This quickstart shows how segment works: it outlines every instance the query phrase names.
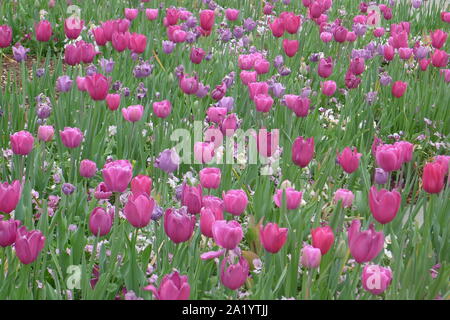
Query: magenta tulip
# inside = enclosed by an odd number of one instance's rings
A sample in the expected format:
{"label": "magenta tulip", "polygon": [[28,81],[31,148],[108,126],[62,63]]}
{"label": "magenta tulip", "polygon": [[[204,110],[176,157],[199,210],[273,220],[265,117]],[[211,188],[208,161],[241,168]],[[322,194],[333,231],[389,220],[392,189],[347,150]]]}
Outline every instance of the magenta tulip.
{"label": "magenta tulip", "polygon": [[10,142],[11,148],[14,154],[19,155],[27,155],[31,152],[32,148],[33,150],[34,138],[28,131],[23,130],[18,132],[17,132],[10,136]]}
{"label": "magenta tulip", "polygon": [[348,240],[350,251],[352,255],[356,262],[361,263],[368,262],[375,258],[380,253],[383,248],[384,240],[384,235],[382,231],[376,232],[373,224],[370,224],[369,229],[364,231],[360,231],[361,225],[361,221],[356,219],[352,221],[352,222],[350,227],[347,232],[348,236]]}
{"label": "magenta tulip", "polygon": [[89,219],[89,228],[92,234],[96,236],[103,236],[109,233],[112,227],[114,216],[114,211],[108,212],[104,209],[100,207],[96,207],[91,213]]}
{"label": "magenta tulip", "polygon": [[113,192],[124,192],[127,188],[132,178],[132,167],[131,163],[127,160],[117,160],[105,164],[102,170],[102,175],[106,186],[108,191]]}
{"label": "magenta tulip", "polygon": [[17,230],[17,234],[15,242],[15,248],[16,254],[20,261],[24,264],[29,264],[35,261],[40,253],[44,247],[45,243],[45,236],[43,236],[42,232],[38,230],[28,231],[26,227],[23,226]]}
{"label": "magenta tulip", "polygon": [[276,223],[268,223],[264,228],[261,224],[260,231],[260,238],[262,246],[270,253],[276,253],[281,250],[286,241],[288,233],[288,228],[279,228]]}
{"label": "magenta tulip", "polygon": [[401,201],[401,196],[399,192],[395,190],[390,192],[385,189],[377,190],[376,186],[372,186],[369,192],[369,203],[370,209],[374,217],[379,223],[384,224],[388,223],[394,219],[400,207]]}
{"label": "magenta tulip", "polygon": [[190,239],[194,231],[196,220],[196,216],[188,213],[186,207],[183,207],[179,209],[173,209],[171,208],[167,209],[164,215],[164,228],[165,232],[170,239],[175,243],[179,243],[187,241]]}
{"label": "magenta tulip", "polygon": [[155,206],[155,202],[153,198],[144,193],[140,193],[136,194],[132,194],[129,198],[124,208],[124,213],[126,217],[130,224],[136,228],[141,228],[146,227],[149,223]]}

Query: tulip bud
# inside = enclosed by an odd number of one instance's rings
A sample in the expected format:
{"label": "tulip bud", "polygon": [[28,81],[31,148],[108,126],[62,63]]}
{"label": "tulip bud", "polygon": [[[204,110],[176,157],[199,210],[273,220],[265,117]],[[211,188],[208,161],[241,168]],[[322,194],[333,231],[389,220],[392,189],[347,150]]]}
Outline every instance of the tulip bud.
{"label": "tulip bud", "polygon": [[355,197],[351,190],[344,189],[338,189],[334,194],[334,201],[336,204],[340,201],[342,201],[342,207],[345,208],[349,208],[351,207]]}
{"label": "tulip bud", "polygon": [[89,220],[89,228],[92,233],[96,236],[103,236],[109,233],[112,227],[114,215],[105,211],[102,207],[96,207],[91,213]]}
{"label": "tulip bud", "polygon": [[432,163],[427,163],[424,167],[422,177],[422,182],[423,188],[426,192],[431,193],[437,193],[441,192],[444,187],[444,182],[445,174],[444,167],[438,162],[434,162]]}
{"label": "tulip bud", "polygon": [[176,244],[182,242],[188,241],[191,237],[194,231],[196,220],[195,215],[190,215],[187,211],[187,207],[183,207],[180,209],[174,209],[170,208],[166,210],[164,217],[164,228],[165,232],[170,239]]}
{"label": "tulip bud", "polygon": [[237,190],[230,190],[225,193],[224,191],[223,195],[224,207],[225,211],[237,216],[241,215],[244,212],[246,208],[248,203],[248,199],[246,194],[243,190],[239,189]]}
{"label": "tulip bud", "polygon": [[127,188],[132,178],[132,167],[131,163],[127,160],[117,160],[105,164],[102,171],[103,178],[108,191],[113,192],[124,192]]}
{"label": "tulip bud", "polygon": [[303,247],[301,257],[301,263],[305,268],[312,269],[318,268],[320,264],[321,258],[321,249],[315,248],[313,246],[307,245]]}
{"label": "tulip bud", "polygon": [[90,160],[85,159],[80,162],[80,174],[82,177],[89,178],[93,177],[96,173],[97,172],[97,168],[96,163]]}
{"label": "tulip bud", "polygon": [[311,230],[312,242],[312,246],[315,248],[319,248],[321,253],[321,255],[325,255],[330,249],[334,242],[334,234],[332,229],[329,225],[324,227],[318,227],[314,229]]}
{"label": "tulip bud", "polygon": [[237,221],[233,220],[229,221],[221,220],[216,220],[212,225],[212,232],[214,240],[218,245],[226,249],[232,250],[236,248],[239,244],[243,237],[243,233],[241,225]]}
{"label": "tulip bud", "polygon": [[17,230],[17,234],[15,242],[15,248],[16,254],[20,261],[24,264],[29,264],[35,261],[40,253],[44,247],[45,242],[45,238],[42,233],[42,232],[38,230],[28,231],[26,227],[23,226]]}
{"label": "tulip bud", "polygon": [[364,289],[369,292],[375,295],[379,295],[383,293],[387,289],[391,283],[392,279],[392,273],[390,268],[385,268],[378,265],[366,265],[363,270],[361,278],[362,284]]}
{"label": "tulip bud", "polygon": [[14,154],[21,155],[28,155],[31,151],[33,147],[34,140],[33,136],[27,131],[23,130],[18,132],[17,132],[10,136],[10,140],[11,148]]}
{"label": "tulip bud", "polygon": [[296,138],[292,146],[292,160],[294,164],[299,166],[303,168],[307,166],[312,159],[314,154],[314,139],[313,137],[305,139],[301,136]]}
{"label": "tulip bud", "polygon": [[145,175],[138,175],[131,180],[131,190],[134,195],[142,194],[142,193],[146,194],[150,196],[152,188],[152,179],[149,177]]}
{"label": "tulip bud", "polygon": [[150,222],[153,211],[155,205],[155,201],[145,193],[141,193],[137,194],[132,194],[128,199],[127,203],[124,208],[124,213],[126,217],[130,224],[136,228],[142,228],[147,226]]}
{"label": "tulip bud", "polygon": [[293,210],[297,209],[300,205],[302,198],[302,193],[301,191],[297,191],[294,189],[290,187],[283,189],[278,189],[273,197],[273,199],[277,207],[282,207],[283,197],[283,191],[285,192],[286,202],[286,206],[288,210]]}
{"label": "tulip bud", "polygon": [[382,231],[376,232],[373,224],[370,225],[368,230],[364,231],[360,231],[361,225],[360,221],[355,219],[352,222],[350,227],[347,232],[348,236],[348,240],[350,251],[353,257],[358,263],[362,263],[370,261],[376,257],[380,253],[383,248],[384,240],[384,234]]}
{"label": "tulip bud", "polygon": [[260,239],[263,246],[268,252],[272,253],[276,253],[281,250],[286,241],[288,233],[288,228],[279,228],[276,223],[268,223],[265,227],[261,225],[260,230]]}

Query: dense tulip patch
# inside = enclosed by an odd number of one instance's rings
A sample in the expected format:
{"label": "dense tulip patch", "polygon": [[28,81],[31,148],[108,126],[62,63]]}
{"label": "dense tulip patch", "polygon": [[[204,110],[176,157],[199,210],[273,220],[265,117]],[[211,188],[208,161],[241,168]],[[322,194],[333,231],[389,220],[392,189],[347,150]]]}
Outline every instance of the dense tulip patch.
{"label": "dense tulip patch", "polygon": [[200,1],[122,0],[13,0],[0,2],[0,264],[0,299],[154,299],[158,300],[229,299],[449,299],[449,261],[450,190],[449,186],[450,130],[449,4],[442,0],[383,0],[370,2],[319,0],[204,0]]}

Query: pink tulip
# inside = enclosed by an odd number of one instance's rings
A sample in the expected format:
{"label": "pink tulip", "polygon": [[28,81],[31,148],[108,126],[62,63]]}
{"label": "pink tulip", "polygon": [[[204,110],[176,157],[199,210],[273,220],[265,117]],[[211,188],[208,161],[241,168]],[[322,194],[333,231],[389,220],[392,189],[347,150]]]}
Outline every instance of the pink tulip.
{"label": "pink tulip", "polygon": [[314,246],[309,245],[305,245],[302,249],[301,256],[301,263],[305,268],[312,269],[318,268],[320,264],[321,258],[321,249],[317,248],[312,247]]}
{"label": "pink tulip", "polygon": [[361,225],[361,221],[356,219],[352,221],[352,222],[350,227],[347,232],[350,251],[352,255],[356,262],[361,263],[368,262],[374,259],[380,253],[383,248],[384,240],[384,235],[382,231],[376,232],[373,224],[370,224],[369,229],[365,231],[360,231]]}
{"label": "pink tulip", "polygon": [[104,29],[101,27],[97,27],[92,30],[93,35],[97,45],[100,46],[105,46],[108,41],[108,39],[106,38]]}
{"label": "pink tulip", "polygon": [[233,220],[229,221],[221,220],[216,220],[212,225],[212,232],[215,243],[225,249],[234,250],[239,244],[243,237],[243,233],[241,225],[237,221]]}
{"label": "pink tulip", "polygon": [[83,139],[83,134],[79,128],[77,128],[65,127],[63,131],[60,131],[61,140],[64,146],[68,148],[75,148],[79,147]]}
{"label": "pink tulip", "polygon": [[326,254],[330,249],[334,242],[335,237],[332,228],[329,226],[326,226],[322,227],[318,227],[314,229],[311,229],[312,243],[312,247],[320,249],[321,254],[322,256]]}
{"label": "pink tulip", "polygon": [[0,212],[8,214],[12,212],[16,207],[20,199],[21,195],[21,191],[22,189],[19,180],[15,180],[10,184],[6,182],[0,184]]}
{"label": "pink tulip", "polygon": [[432,46],[437,49],[441,49],[444,45],[447,39],[448,35],[447,33],[439,29],[432,32],[431,33]]}
{"label": "pink tulip", "polygon": [[131,190],[133,194],[133,195],[144,194],[148,195],[149,196],[151,195],[152,187],[152,180],[149,176],[143,175],[138,175],[131,180]]}
{"label": "pink tulip", "polygon": [[327,78],[332,74],[333,70],[333,61],[332,57],[327,57],[329,58],[322,58],[319,60],[318,69],[318,75],[323,78]]}
{"label": "pink tulip", "polygon": [[128,48],[129,47],[130,39],[130,34],[127,32],[119,32],[115,31],[112,35],[112,45],[114,49],[118,52],[122,52]]}
{"label": "pink tulip", "polygon": [[442,50],[436,49],[434,53],[431,56],[431,62],[433,66],[439,68],[444,67],[448,64],[449,58],[449,56],[446,51]]}
{"label": "pink tulip", "polygon": [[269,72],[270,66],[270,62],[265,59],[257,59],[254,64],[254,68],[258,75],[265,74]]}
{"label": "pink tulip", "polygon": [[285,192],[286,200],[286,206],[288,210],[293,210],[297,209],[300,205],[302,198],[302,192],[300,191],[296,191],[295,189],[291,188],[287,188],[285,189],[278,189],[273,197],[273,201],[275,202],[276,206],[281,208],[282,207],[283,197],[283,191]]}
{"label": "pink tulip", "polygon": [[17,230],[17,234],[15,242],[15,248],[16,254],[20,261],[24,264],[29,264],[35,261],[40,253],[44,247],[46,238],[43,236],[42,232],[38,230],[28,231],[26,227],[23,226]]}
{"label": "pink tulip", "polygon": [[5,48],[10,46],[12,41],[12,29],[10,26],[6,25],[0,25],[0,48]]}
{"label": "pink tulip", "polygon": [[285,54],[289,57],[293,57],[297,53],[299,46],[299,42],[298,40],[294,40],[284,39],[282,43]]}
{"label": "pink tulip", "polygon": [[208,120],[211,122],[217,123],[221,123],[223,121],[227,114],[227,108],[223,107],[209,107],[207,111]]}
{"label": "pink tulip", "polygon": [[255,71],[245,71],[245,70],[240,72],[240,78],[243,84],[247,86],[251,83],[256,82],[257,80],[257,72]]}
{"label": "pink tulip", "polygon": [[273,22],[269,23],[269,28],[271,29],[273,36],[278,38],[283,36],[285,30],[284,26],[284,22],[282,19],[278,18],[276,18]]}
{"label": "pink tulip", "polygon": [[190,295],[190,288],[187,276],[180,276],[178,272],[176,271],[172,273],[164,276],[162,281],[161,281],[159,289],[155,288],[153,285],[149,285],[144,288],[144,290],[153,292],[154,297],[158,300],[188,300]]}
{"label": "pink tulip", "polygon": [[234,21],[238,19],[239,14],[239,10],[230,8],[227,8],[225,11],[225,15],[228,20],[230,21]]}
{"label": "pink tulip", "polygon": [[276,223],[268,223],[264,228],[261,224],[260,231],[260,239],[263,246],[268,252],[272,253],[276,253],[281,250],[286,241],[288,233],[288,228],[279,228]]}
{"label": "pink tulip", "polygon": [[81,47],[73,45],[69,45],[65,48],[64,53],[64,62],[70,66],[74,66],[80,63],[81,63],[81,59],[82,51]]}
{"label": "pink tulip", "polygon": [[43,20],[41,21],[35,25],[35,30],[36,40],[42,42],[48,42],[50,39],[53,33],[51,24],[48,20]]}
{"label": "pink tulip", "polygon": [[186,94],[194,94],[198,91],[199,85],[197,77],[186,77],[184,74],[179,81],[179,85],[182,91]]}
{"label": "pink tulip", "polygon": [[77,17],[70,17],[65,20],[64,25],[64,30],[65,34],[68,39],[77,39],[80,35],[84,25],[84,21],[80,19]]}
{"label": "pink tulip", "polygon": [[237,216],[241,215],[244,212],[246,208],[248,203],[248,199],[246,194],[243,190],[239,189],[237,190],[230,190],[225,193],[224,191],[223,195],[224,207],[225,211]]}
{"label": "pink tulip", "polygon": [[257,94],[254,98],[254,102],[256,107],[256,111],[265,113],[270,111],[274,102],[273,98],[270,95],[266,94]]}
{"label": "pink tulip", "polygon": [[19,155],[28,155],[31,151],[33,148],[34,141],[34,137],[27,131],[26,130],[22,130],[22,131],[17,132],[10,136],[10,142],[11,148],[14,154]]}
{"label": "pink tulip", "polygon": [[405,163],[410,162],[412,159],[413,152],[414,146],[412,143],[405,141],[400,141],[395,143],[394,142],[394,146],[399,149],[400,149],[401,159],[402,157],[402,162]]}
{"label": "pink tulip", "polygon": [[390,268],[385,268],[378,265],[366,265],[363,270],[361,278],[363,288],[367,291],[375,295],[379,295],[383,293],[388,288],[392,281],[392,272]]}
{"label": "pink tulip", "polygon": [[47,142],[51,141],[54,135],[54,130],[53,126],[47,125],[49,126],[44,125],[40,125],[38,129],[38,139],[42,141]]}
{"label": "pink tulip", "polygon": [[200,229],[202,234],[207,237],[212,238],[213,238],[213,236],[212,227],[215,221],[224,220],[223,215],[222,209],[219,207],[204,207],[201,209],[200,216]]}
{"label": "pink tulip", "polygon": [[116,160],[105,164],[102,170],[102,174],[106,187],[109,192],[124,192],[127,188],[132,178],[132,167],[131,163],[127,160]]}
{"label": "pink tulip", "polygon": [[170,208],[166,210],[164,217],[164,228],[165,232],[170,239],[175,243],[179,243],[187,241],[190,239],[194,231],[196,220],[195,215],[190,215],[187,211],[186,207],[182,207],[181,209],[174,209]]}
{"label": "pink tulip", "polygon": [[177,24],[179,19],[180,13],[177,8],[167,8],[166,11],[166,16],[165,16],[167,24],[171,26]]}
{"label": "pink tulip", "polygon": [[394,145],[385,144],[377,147],[376,150],[376,156],[375,154],[377,164],[385,171],[388,172],[395,171],[400,169],[403,163],[403,154],[401,148]]}
{"label": "pink tulip", "polygon": [[76,79],[77,87],[79,91],[87,91],[85,79],[86,79],[85,77],[81,77],[77,76]]}
{"label": "pink tulip", "polygon": [[314,139],[313,137],[305,139],[301,136],[296,138],[292,146],[292,160],[294,164],[303,168],[307,166],[313,158],[314,154]]}
{"label": "pink tulip", "polygon": [[17,228],[20,226],[21,222],[17,220],[11,219],[7,220],[3,220],[3,216],[0,215],[0,246],[2,247],[6,247],[11,245],[15,242],[17,234]]}
{"label": "pink tulip", "polygon": [[194,145],[194,157],[198,164],[199,163],[207,163],[211,162],[214,156],[215,152],[214,147],[214,143],[206,142],[196,142]]}
{"label": "pink tulip", "polygon": [[124,10],[124,14],[127,19],[131,21],[137,18],[139,11],[138,9],[132,8],[125,8]]}
{"label": "pink tulip", "polygon": [[203,30],[210,31],[212,28],[214,24],[215,20],[215,14],[213,10],[204,10],[200,11],[200,25]]}
{"label": "pink tulip", "polygon": [[320,39],[325,43],[327,43],[331,41],[333,37],[332,33],[328,32],[321,32],[320,35]]}
{"label": "pink tulip", "polygon": [[337,157],[338,162],[346,173],[350,174],[357,170],[359,166],[359,161],[362,155],[361,153],[358,153],[356,148],[352,149],[348,147],[346,147]]}
{"label": "pink tulip", "polygon": [[444,170],[445,168],[438,162],[426,163],[423,170],[422,179],[422,184],[424,191],[432,194],[435,193],[440,193],[444,187],[444,180],[446,172]]}
{"label": "pink tulip", "polygon": [[104,182],[101,182],[96,188],[94,192],[94,197],[99,200],[103,200],[108,199],[112,196],[112,192],[110,191]]}
{"label": "pink tulip", "polygon": [[185,183],[184,182],[182,189],[182,194],[181,198],[182,205],[187,207],[188,213],[193,214],[199,214],[202,207],[202,191],[203,193],[202,187],[200,184],[196,186],[190,186]]}
{"label": "pink tulip", "polygon": [[126,108],[122,108],[122,114],[125,120],[129,122],[136,122],[140,120],[141,120],[142,117],[144,112],[144,107],[141,105],[133,105]]}
{"label": "pink tulip", "polygon": [[390,192],[385,189],[377,190],[376,186],[372,186],[369,192],[369,203],[370,209],[374,217],[379,223],[384,224],[388,223],[394,219],[399,209],[401,202],[401,197],[400,193],[395,190]]}
{"label": "pink tulip", "polygon": [[147,37],[142,34],[132,33],[129,39],[129,47],[132,52],[138,54],[144,53],[147,45]]}
{"label": "pink tulip", "polygon": [[259,94],[268,95],[269,87],[267,83],[265,82],[253,82],[248,84],[249,94],[250,99],[253,100],[254,100],[255,96]]}
{"label": "pink tulip", "polygon": [[384,45],[383,50],[383,55],[385,59],[385,60],[389,61],[393,60],[393,59],[395,55],[395,50],[393,46],[389,45]]}
{"label": "pink tulip", "polygon": [[238,127],[239,125],[237,117],[235,113],[231,114],[229,114],[222,122],[220,125],[220,129],[223,134],[227,136],[232,136]]}
{"label": "pink tulip", "polygon": [[335,28],[333,35],[336,42],[342,43],[346,41],[347,37],[348,31],[345,27],[341,26],[339,26]]}
{"label": "pink tulip", "polygon": [[238,263],[229,265],[229,258],[224,258],[221,265],[221,269],[220,278],[223,285],[228,288],[232,290],[236,290],[242,286],[245,282],[248,276],[249,272],[249,265],[246,259],[242,255],[239,259]]}
{"label": "pink tulip", "polygon": [[124,208],[124,213],[126,217],[130,224],[136,228],[142,228],[147,226],[150,222],[153,211],[155,204],[154,199],[149,196],[145,193],[139,193],[137,194],[133,194],[129,197],[127,202]]}
{"label": "pink tulip", "polygon": [[356,75],[359,75],[363,73],[365,69],[365,60],[366,59],[357,57],[357,58],[352,59],[350,64],[349,68],[352,73]]}
{"label": "pink tulip", "polygon": [[93,177],[96,173],[97,171],[97,167],[96,163],[90,160],[86,159],[80,162],[80,169],[79,167],[80,174],[82,177],[89,178]]}
{"label": "pink tulip", "polygon": [[218,168],[205,168],[199,171],[200,178],[200,182],[203,188],[211,189],[215,189],[219,188],[221,176],[221,170]]}
{"label": "pink tulip", "polygon": [[336,82],[332,80],[327,80],[322,83],[322,93],[327,96],[333,96],[336,90],[337,86],[336,87]]}
{"label": "pink tulip", "polygon": [[202,61],[206,54],[206,52],[201,48],[192,47],[191,49],[190,56],[190,61],[195,64],[200,64]]}
{"label": "pink tulip", "polygon": [[156,20],[158,17],[158,11],[159,11],[158,9],[154,9],[148,8],[147,10],[146,8],[145,14],[146,12],[146,16],[148,20]]}
{"label": "pink tulip", "polygon": [[307,117],[310,106],[310,99],[305,97],[297,96],[299,95],[287,94],[289,95],[284,95],[283,99],[284,99],[286,106],[295,113],[297,117]]}
{"label": "pink tulip", "polygon": [[104,209],[100,207],[96,207],[91,213],[89,219],[89,228],[92,234],[96,236],[103,236],[109,233],[112,227],[114,215],[114,212],[109,213]]}
{"label": "pink tulip", "polygon": [[121,99],[121,95],[119,94],[107,94],[106,99],[107,106],[109,110],[114,111],[118,109],[120,105]]}
{"label": "pink tulip", "polygon": [[284,25],[285,30],[290,34],[296,34],[298,31],[300,27],[301,23],[301,17],[296,15],[292,12],[283,12],[279,17],[283,19]]}
{"label": "pink tulip", "polygon": [[85,81],[85,85],[88,92],[91,97],[94,101],[97,101],[104,100],[108,94],[109,86],[109,82],[107,78],[103,75],[97,73],[91,76],[86,76]]}
{"label": "pink tulip", "polygon": [[351,207],[355,196],[354,195],[350,190],[346,189],[338,189],[334,194],[334,199],[333,199],[336,204],[340,201],[342,201],[342,207],[346,208],[350,208]]}

